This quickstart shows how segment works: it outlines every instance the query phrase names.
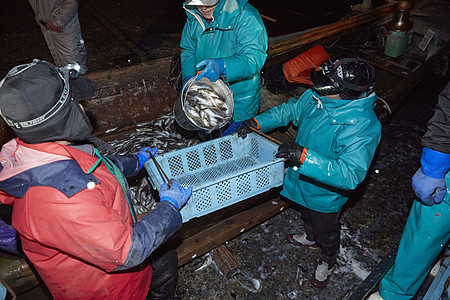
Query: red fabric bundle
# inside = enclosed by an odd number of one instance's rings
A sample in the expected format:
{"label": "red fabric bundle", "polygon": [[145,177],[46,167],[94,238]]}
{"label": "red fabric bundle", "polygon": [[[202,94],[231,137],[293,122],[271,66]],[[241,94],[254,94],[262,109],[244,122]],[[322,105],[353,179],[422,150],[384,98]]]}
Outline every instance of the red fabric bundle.
{"label": "red fabric bundle", "polygon": [[331,58],[321,45],[317,45],[283,64],[283,72],[288,82],[293,83],[302,83],[312,85],[310,77],[310,73],[312,69],[319,70],[321,64]]}

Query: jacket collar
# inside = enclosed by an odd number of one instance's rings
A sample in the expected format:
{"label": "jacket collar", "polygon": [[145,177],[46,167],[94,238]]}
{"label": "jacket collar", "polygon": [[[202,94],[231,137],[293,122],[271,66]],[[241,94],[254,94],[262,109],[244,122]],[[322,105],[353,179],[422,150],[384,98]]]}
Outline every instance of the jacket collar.
{"label": "jacket collar", "polygon": [[1,168],[0,175],[0,197],[2,202],[6,204],[13,204],[16,198],[22,198],[32,186],[42,186],[51,187],[70,197],[82,190],[89,188],[90,183],[98,184],[99,182],[93,173],[87,174],[87,170],[95,163],[97,159],[91,155],[85,155],[92,153],[93,147],[90,145],[72,147],[54,143],[28,144],[17,138],[5,144],[2,148],[0,155]]}
{"label": "jacket collar", "polygon": [[312,95],[313,99],[316,103],[318,109],[323,109],[327,113],[329,120],[330,124],[342,125],[343,124],[352,125],[356,125],[359,115],[363,112],[367,110],[372,110],[375,108],[377,96],[374,92],[368,96],[357,99],[352,100],[334,99],[320,96],[314,91]]}
{"label": "jacket collar", "polygon": [[220,0],[217,6],[214,11],[213,16],[213,21],[209,23],[206,22],[197,8],[186,7],[186,6],[183,2],[183,7],[185,10],[189,21],[194,21],[198,22],[203,29],[203,31],[212,31],[216,29],[225,30],[233,30],[235,26],[236,20],[239,15],[242,11],[244,7],[248,0]]}
{"label": "jacket collar", "polygon": [[[78,146],[62,145],[54,142],[50,142],[35,144],[28,144],[17,138],[16,139],[18,146],[21,146],[41,152],[69,158],[71,158],[77,162],[85,173],[95,164],[98,158],[94,157],[91,153],[93,153],[93,149],[90,154],[92,155],[86,155],[86,152],[90,152],[88,149],[93,146],[88,145]],[[82,149],[87,146],[86,150]]]}

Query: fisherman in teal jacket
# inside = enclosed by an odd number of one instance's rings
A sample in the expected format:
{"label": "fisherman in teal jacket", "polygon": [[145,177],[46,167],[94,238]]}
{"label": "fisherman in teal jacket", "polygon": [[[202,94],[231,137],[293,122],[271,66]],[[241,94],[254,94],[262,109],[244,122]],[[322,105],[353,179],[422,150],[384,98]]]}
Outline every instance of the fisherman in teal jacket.
{"label": "fisherman in teal jacket", "polygon": [[438,103],[433,116],[428,123],[426,132],[422,139],[423,149],[420,162],[421,166],[412,178],[412,186],[417,197],[413,204],[401,238],[395,262],[380,283],[379,290],[370,296],[368,300],[406,300],[414,297],[422,284],[440,253],[448,249],[450,236],[450,115],[450,81],[439,95]]}
{"label": "fisherman in teal jacket", "polygon": [[201,71],[197,79],[205,77],[212,81],[217,81],[220,77],[228,84],[233,92],[234,104],[234,113],[232,123],[228,129],[229,133],[233,133],[242,121],[255,116],[259,112],[261,90],[260,83],[260,72],[267,58],[268,39],[265,27],[258,11],[245,0],[186,0],[183,6],[187,14],[187,19],[183,31],[180,44],[182,50],[181,57],[182,77],[184,83]]}
{"label": "fisherman in teal jacket", "polygon": [[237,130],[238,135],[245,138],[251,127],[267,132],[278,127],[287,126],[291,121],[298,129],[296,141],[283,143],[278,150],[277,157],[287,158],[288,169],[284,179],[284,185],[281,194],[298,204],[305,229],[305,234],[288,234],[288,241],[295,245],[322,249],[322,255],[312,279],[313,285],[317,287],[326,286],[333,271],[340,245],[340,218],[343,206],[348,199],[348,194],[364,180],[381,137],[381,125],[374,112],[375,103],[377,96],[373,92],[374,70],[368,63],[359,59],[349,58],[338,60],[330,66],[326,66],[320,71],[312,72],[311,77],[314,87],[301,95],[298,99],[292,98],[288,101],[244,122]]}

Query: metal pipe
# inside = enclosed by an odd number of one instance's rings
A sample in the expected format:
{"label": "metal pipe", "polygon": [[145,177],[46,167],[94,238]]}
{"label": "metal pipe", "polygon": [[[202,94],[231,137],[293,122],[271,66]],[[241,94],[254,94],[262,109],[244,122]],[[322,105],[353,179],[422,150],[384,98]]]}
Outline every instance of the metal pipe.
{"label": "metal pipe", "polygon": [[260,135],[273,142],[278,145],[280,145],[283,143],[267,135],[252,127],[249,127],[251,130]]}
{"label": "metal pipe", "polygon": [[154,156],[150,151],[146,150],[147,153],[149,153],[151,158],[155,164],[166,180],[167,184],[170,189],[172,182],[168,177]]}

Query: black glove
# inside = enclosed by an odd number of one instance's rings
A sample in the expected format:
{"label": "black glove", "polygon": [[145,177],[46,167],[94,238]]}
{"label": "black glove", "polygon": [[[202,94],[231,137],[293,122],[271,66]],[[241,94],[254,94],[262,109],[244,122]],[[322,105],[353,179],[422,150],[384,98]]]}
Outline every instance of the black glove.
{"label": "black glove", "polygon": [[300,161],[304,147],[300,146],[298,143],[294,142],[286,142],[279,146],[278,151],[275,156],[279,158],[284,158],[291,161],[300,162]]}
{"label": "black glove", "polygon": [[250,128],[251,127],[255,129],[257,129],[258,125],[255,119],[253,118],[252,118],[244,121],[243,122],[237,129],[236,131],[238,134],[238,136],[244,139],[245,139],[248,133],[252,131]]}

